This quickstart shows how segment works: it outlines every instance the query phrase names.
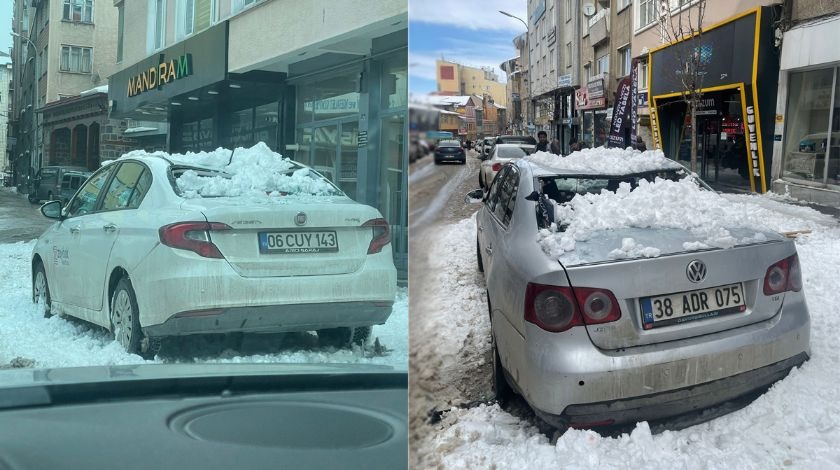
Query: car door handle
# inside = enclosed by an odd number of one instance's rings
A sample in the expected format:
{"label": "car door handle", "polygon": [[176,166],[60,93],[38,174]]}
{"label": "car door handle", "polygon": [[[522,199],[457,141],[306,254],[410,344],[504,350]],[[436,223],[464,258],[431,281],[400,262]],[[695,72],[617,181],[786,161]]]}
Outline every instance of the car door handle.
{"label": "car door handle", "polygon": [[78,234],[80,231],[80,227],[78,226],[72,226],[74,227],[70,227],[70,229],[69,229],[72,234]]}
{"label": "car door handle", "polygon": [[113,232],[117,229],[116,225],[112,224],[107,224],[103,226],[102,229],[107,232]]}
{"label": "car door handle", "polygon": [[484,228],[483,230],[483,226],[479,225],[478,224],[477,228],[479,232],[483,232]]}

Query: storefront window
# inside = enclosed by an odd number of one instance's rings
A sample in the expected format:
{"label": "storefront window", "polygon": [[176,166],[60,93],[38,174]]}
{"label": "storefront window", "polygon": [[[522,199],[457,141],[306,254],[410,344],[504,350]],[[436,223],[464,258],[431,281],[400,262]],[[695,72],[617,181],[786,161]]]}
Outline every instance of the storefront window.
{"label": "storefront window", "polygon": [[407,162],[405,145],[405,115],[401,113],[382,118],[381,145],[382,167],[379,209],[391,225],[392,240],[395,256],[407,253],[407,220],[404,220],[406,203],[406,179],[405,174]]}
{"label": "storefront window", "polygon": [[835,185],[840,185],[840,69],[835,69],[835,82],[832,117],[829,155],[827,173],[827,183]]}
{"label": "storefront window", "polygon": [[383,64],[382,87],[382,109],[391,109],[407,106],[407,100],[408,96],[407,87],[407,64],[405,57],[392,59]]}
{"label": "storefront window", "polygon": [[607,138],[609,131],[609,126],[606,119],[606,111],[596,111],[594,114],[594,137],[595,141],[594,146],[602,146],[606,144]]}
{"label": "storefront window", "polygon": [[231,113],[230,118],[230,143],[233,148],[240,147],[249,147],[254,144],[252,135],[253,127],[253,109],[249,108]]}
{"label": "storefront window", "polygon": [[338,185],[350,198],[355,199],[358,167],[358,121],[341,123],[340,156],[340,163],[338,179]]}
{"label": "storefront window", "polygon": [[187,122],[182,124],[180,134],[181,151],[189,151],[196,152],[204,150],[209,150],[213,145],[213,120],[208,118],[200,121]]}
{"label": "storefront window", "polygon": [[261,106],[257,106],[255,110],[254,131],[254,138],[255,142],[265,142],[271,149],[277,149],[277,138],[279,119],[279,107],[278,103],[270,103]]}
{"label": "storefront window", "polygon": [[588,112],[583,112],[583,127],[581,137],[581,143],[588,147],[593,147],[593,135],[594,131],[593,124],[593,118],[594,114],[590,111]]}
{"label": "storefront window", "polygon": [[298,87],[298,96],[297,109],[298,117],[297,122],[302,123],[336,118],[359,113],[359,72],[352,71],[331,76],[327,79],[304,84]]}
{"label": "storefront window", "polygon": [[[838,124],[836,115],[833,123],[829,124],[835,69],[823,69],[803,72],[793,72],[789,74],[788,101],[786,121],[784,155],[784,176],[822,183],[827,176],[836,183],[838,178],[838,151],[840,151],[840,133],[837,134]],[[826,154],[828,150],[830,163],[826,166]],[[833,106],[837,109],[837,100],[835,96]],[[828,138],[830,127],[832,139]]]}

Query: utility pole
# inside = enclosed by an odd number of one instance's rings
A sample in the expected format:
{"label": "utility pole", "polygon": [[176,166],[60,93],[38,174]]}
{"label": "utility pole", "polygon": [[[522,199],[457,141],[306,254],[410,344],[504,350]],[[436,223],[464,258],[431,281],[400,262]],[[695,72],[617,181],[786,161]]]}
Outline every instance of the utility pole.
{"label": "utility pole", "polygon": [[[499,13],[519,21],[525,26],[526,32],[526,48],[528,56],[528,99],[529,103],[528,118],[528,122],[534,122],[530,115],[534,114],[533,110],[534,106],[532,91],[532,78],[530,74],[532,67],[530,53],[530,37],[528,25],[523,19],[504,11],[499,10]],[[527,128],[527,122],[526,124],[526,130]]]}

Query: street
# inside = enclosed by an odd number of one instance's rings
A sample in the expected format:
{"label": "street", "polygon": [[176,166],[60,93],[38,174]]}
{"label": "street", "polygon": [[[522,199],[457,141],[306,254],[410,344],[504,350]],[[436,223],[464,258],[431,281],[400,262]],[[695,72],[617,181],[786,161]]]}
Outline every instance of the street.
{"label": "street", "polygon": [[563,467],[573,460],[582,468],[777,468],[791,466],[795,468],[836,467],[840,429],[836,425],[840,412],[835,385],[840,379],[840,358],[833,340],[840,325],[835,306],[839,303],[834,266],[840,261],[840,230],[836,219],[788,198],[770,193],[766,195],[723,194],[724,198],[762,216],[775,231],[802,229],[811,232],[796,239],[811,316],[811,359],[761,396],[750,395],[678,420],[655,423],[644,422],[600,434],[590,430],[569,430],[559,436],[541,424],[519,396],[503,408],[495,403],[491,383],[492,371],[490,333],[483,275],[476,270],[474,214],[481,205],[464,203],[464,194],[477,187],[478,159],[469,151],[466,165],[435,165],[429,155],[411,166],[410,225],[411,229],[410,304],[410,416],[411,464],[420,468],[538,468]]}
{"label": "street", "polygon": [[13,188],[1,188],[0,193],[0,243],[11,243],[21,241],[27,241],[38,237],[53,222],[40,214],[39,205],[29,203],[25,195],[18,194]]}

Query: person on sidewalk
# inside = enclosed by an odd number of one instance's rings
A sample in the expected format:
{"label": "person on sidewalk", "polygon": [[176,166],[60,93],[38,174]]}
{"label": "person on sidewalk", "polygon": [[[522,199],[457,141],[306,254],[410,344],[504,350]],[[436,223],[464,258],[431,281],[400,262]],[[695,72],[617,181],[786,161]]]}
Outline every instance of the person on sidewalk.
{"label": "person on sidewalk", "polygon": [[547,133],[544,131],[539,131],[537,135],[538,139],[538,143],[536,147],[535,151],[541,151],[545,152],[549,151],[549,143],[547,137]]}
{"label": "person on sidewalk", "polygon": [[556,138],[551,141],[550,148],[550,152],[555,155],[562,155],[562,147],[560,141]]}

